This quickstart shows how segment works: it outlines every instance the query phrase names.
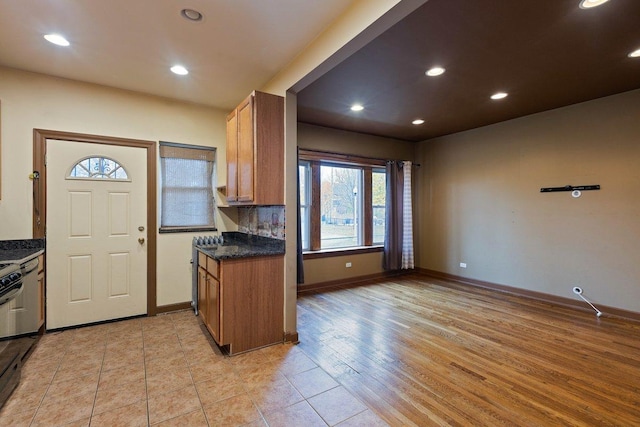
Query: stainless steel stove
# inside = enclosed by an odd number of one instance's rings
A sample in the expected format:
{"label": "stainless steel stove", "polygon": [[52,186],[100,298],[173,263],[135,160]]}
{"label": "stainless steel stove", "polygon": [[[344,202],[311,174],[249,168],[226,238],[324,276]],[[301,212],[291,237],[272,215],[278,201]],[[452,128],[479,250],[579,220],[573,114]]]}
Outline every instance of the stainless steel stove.
{"label": "stainless steel stove", "polygon": [[22,364],[38,339],[37,333],[39,320],[37,275],[38,259],[34,258],[20,262],[0,262],[0,409],[19,383]]}
{"label": "stainless steel stove", "polygon": [[19,264],[7,263],[0,263],[0,306],[8,302],[19,295],[22,292],[23,288],[22,272]]}

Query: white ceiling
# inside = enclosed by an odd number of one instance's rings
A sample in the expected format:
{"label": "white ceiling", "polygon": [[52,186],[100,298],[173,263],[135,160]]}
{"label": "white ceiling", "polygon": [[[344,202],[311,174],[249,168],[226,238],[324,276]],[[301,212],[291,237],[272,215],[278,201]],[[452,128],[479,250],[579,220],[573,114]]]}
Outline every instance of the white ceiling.
{"label": "white ceiling", "polygon": [[[283,68],[351,4],[352,0],[0,0],[0,65],[25,70],[208,105],[230,110],[252,90],[260,88]],[[43,34],[58,33],[70,40],[70,47],[58,47],[44,40]],[[195,24],[179,16],[183,8],[196,9],[204,15],[204,20]],[[189,76],[176,76],[168,69],[178,62],[190,70]]]}

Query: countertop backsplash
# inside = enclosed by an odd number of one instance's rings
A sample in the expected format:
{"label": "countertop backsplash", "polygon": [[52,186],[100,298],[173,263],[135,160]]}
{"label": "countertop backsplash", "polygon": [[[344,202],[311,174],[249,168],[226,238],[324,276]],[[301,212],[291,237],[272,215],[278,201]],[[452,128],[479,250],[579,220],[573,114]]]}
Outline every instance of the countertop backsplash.
{"label": "countertop backsplash", "polygon": [[238,231],[244,233],[283,240],[285,240],[285,206],[250,206],[248,207],[238,207]]}

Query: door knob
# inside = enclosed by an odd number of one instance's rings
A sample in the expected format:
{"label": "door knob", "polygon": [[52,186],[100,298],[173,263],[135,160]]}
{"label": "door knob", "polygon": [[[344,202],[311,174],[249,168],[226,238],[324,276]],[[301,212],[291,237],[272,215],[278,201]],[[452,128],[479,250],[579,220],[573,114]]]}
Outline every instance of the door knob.
{"label": "door knob", "polygon": [[139,226],[138,229],[140,232],[144,231],[145,227],[143,226]]}
{"label": "door knob", "polygon": [[141,237],[142,238],[138,238],[138,241],[140,244],[144,244],[145,240],[145,238]]}

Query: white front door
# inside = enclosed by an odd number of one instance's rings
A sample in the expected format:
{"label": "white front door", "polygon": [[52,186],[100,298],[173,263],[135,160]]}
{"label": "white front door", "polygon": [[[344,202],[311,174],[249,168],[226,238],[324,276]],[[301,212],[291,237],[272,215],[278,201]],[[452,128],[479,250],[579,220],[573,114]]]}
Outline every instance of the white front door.
{"label": "white front door", "polygon": [[[146,148],[54,140],[47,140],[47,219],[46,228],[47,304],[46,329],[52,329],[145,314],[147,298],[147,248],[146,244],[147,226],[146,222],[147,194]],[[122,170],[110,178],[105,175],[114,168],[114,163],[96,161],[97,158],[111,160],[122,167],[126,174],[125,179]],[[100,170],[101,165],[107,165],[107,170]],[[72,169],[79,161],[75,174]],[[97,173],[103,175],[84,176]]]}

